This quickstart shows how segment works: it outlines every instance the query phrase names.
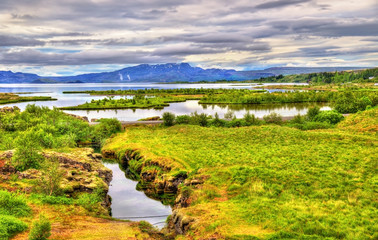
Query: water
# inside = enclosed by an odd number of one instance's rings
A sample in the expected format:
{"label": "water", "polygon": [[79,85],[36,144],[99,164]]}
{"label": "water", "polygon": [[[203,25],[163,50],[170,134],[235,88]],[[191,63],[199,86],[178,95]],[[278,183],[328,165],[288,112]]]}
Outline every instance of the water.
{"label": "water", "polygon": [[[137,182],[129,179],[125,177],[125,173],[121,170],[118,163],[104,163],[105,166],[113,171],[113,178],[110,185],[108,194],[112,197],[112,203],[111,207],[112,211],[112,215],[114,218],[127,219],[134,221],[140,221],[142,220],[147,221],[159,228],[164,227],[167,216],[171,214],[171,207],[164,205],[160,202],[147,197],[144,193],[136,190]],[[163,216],[161,217],[144,217],[146,216]]]}
{"label": "water", "polygon": [[[0,105],[0,107],[9,106],[17,106],[22,110],[29,104],[36,104],[37,106],[60,107],[74,106],[88,102],[94,99],[96,100],[105,98],[105,96],[92,96],[88,94],[63,94],[63,91],[107,90],[117,90],[155,88],[167,89],[172,88],[238,88],[251,89],[259,85],[250,83],[246,84],[168,84],[140,83],[116,84],[111,84],[0,84],[0,92],[31,92],[26,94],[22,94],[22,96],[50,96],[59,100],[55,101],[28,102]],[[205,113],[213,115],[217,112],[221,118],[228,110],[234,110],[236,117],[241,117],[248,111],[259,117],[266,115],[272,112],[276,112],[284,116],[290,116],[307,113],[308,105],[303,104],[267,105],[232,105],[228,106],[222,105],[201,105],[196,101],[188,101],[180,103],[171,103],[170,106],[160,110],[148,109],[130,109],[116,110],[66,111],[66,112],[82,116],[87,116],[90,120],[94,118],[116,118],[122,121],[134,121],[143,118],[159,116],[168,111],[178,115],[188,114],[196,111],[199,113]],[[265,84],[263,85],[280,85],[279,84]],[[322,110],[329,109],[323,106]],[[117,95],[114,99],[121,98]]]}
{"label": "water", "polygon": [[[88,94],[63,94],[63,91],[107,90],[115,90],[155,88],[161,88],[165,89],[172,88],[242,88],[252,89],[257,84],[167,84],[132,83],[128,84],[0,84],[0,92],[29,92],[21,96],[50,96],[59,100],[55,101],[28,102],[0,105],[0,107],[9,106],[18,106],[22,111],[29,104],[35,104],[39,106],[46,106],[50,108],[57,107],[74,106],[88,102],[94,99],[96,100],[105,98],[105,96],[91,96]],[[283,104],[261,105],[202,105],[195,101],[186,101],[188,102],[173,103],[161,110],[149,109],[98,110],[86,111],[64,111],[66,112],[82,116],[87,116],[90,120],[94,118],[116,118],[123,121],[134,121],[143,118],[155,116],[160,116],[165,112],[169,111],[177,115],[189,114],[195,111],[213,115],[217,112],[222,119],[224,114],[230,110],[234,111],[236,117],[240,118],[248,111],[259,117],[266,115],[272,112],[276,112],[284,116],[292,116],[298,114],[305,114],[310,105],[302,104]],[[136,221],[145,220],[161,229],[165,224],[166,216],[172,213],[170,206],[165,206],[160,202],[149,198],[142,192],[136,190],[137,182],[127,179],[124,172],[120,169],[118,164],[114,163],[105,163],[104,165],[113,171],[113,180],[111,181],[108,194],[112,197],[112,213],[113,217],[123,219],[128,219]],[[322,105],[322,109],[327,109],[328,107]],[[147,217],[145,216],[163,216],[161,217]]]}

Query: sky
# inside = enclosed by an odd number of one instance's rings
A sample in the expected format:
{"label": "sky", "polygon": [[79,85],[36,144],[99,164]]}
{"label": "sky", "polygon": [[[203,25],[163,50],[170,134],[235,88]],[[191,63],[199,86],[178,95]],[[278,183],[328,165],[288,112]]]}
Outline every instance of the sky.
{"label": "sky", "polygon": [[347,66],[378,67],[378,0],[372,0],[190,0],[63,0],[0,0],[0,70],[20,71],[34,73],[45,76],[73,75],[91,72],[112,71],[139,64],[179,63],[186,62],[194,66],[206,68],[231,68],[239,70],[251,70],[279,66],[313,67],[328,66]]}

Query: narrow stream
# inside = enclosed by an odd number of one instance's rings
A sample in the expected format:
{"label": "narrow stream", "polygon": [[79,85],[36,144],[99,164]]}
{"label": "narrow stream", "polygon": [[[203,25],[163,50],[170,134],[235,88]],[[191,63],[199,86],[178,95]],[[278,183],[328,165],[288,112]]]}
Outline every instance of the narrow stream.
{"label": "narrow stream", "polygon": [[113,171],[113,178],[110,184],[108,193],[112,199],[111,209],[112,211],[112,217],[120,219],[127,219],[133,221],[139,221],[143,220],[148,222],[160,229],[164,227],[167,216],[172,213],[170,206],[163,205],[160,201],[154,200],[146,196],[143,192],[136,190],[137,182],[126,178],[125,173],[120,168],[118,163],[103,162],[105,166]]}

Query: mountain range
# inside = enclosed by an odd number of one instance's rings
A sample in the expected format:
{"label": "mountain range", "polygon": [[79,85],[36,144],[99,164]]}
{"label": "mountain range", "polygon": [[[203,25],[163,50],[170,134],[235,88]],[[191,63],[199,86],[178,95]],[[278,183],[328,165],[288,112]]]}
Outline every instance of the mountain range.
{"label": "mountain range", "polygon": [[262,70],[244,71],[238,71],[230,69],[205,69],[198,67],[193,67],[187,63],[168,63],[166,64],[159,64],[155,65],[143,64],[131,67],[124,68],[116,71],[108,72],[84,74],[73,76],[52,77],[48,76],[40,76],[35,74],[18,72],[14,73],[10,71],[0,71],[0,83],[108,83],[113,82],[117,83],[134,82],[172,82],[181,81],[190,82],[205,81],[228,80],[250,80],[277,75],[284,75],[308,73],[340,71],[356,69],[363,69],[356,67],[275,67]]}

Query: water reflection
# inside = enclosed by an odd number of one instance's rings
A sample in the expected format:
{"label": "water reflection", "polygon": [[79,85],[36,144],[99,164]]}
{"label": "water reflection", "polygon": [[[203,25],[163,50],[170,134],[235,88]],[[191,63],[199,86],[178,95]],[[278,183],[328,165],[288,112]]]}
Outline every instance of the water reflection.
{"label": "water reflection", "polygon": [[176,103],[171,103],[170,106],[158,110],[154,109],[128,109],[114,110],[68,111],[65,112],[82,116],[86,116],[90,119],[107,118],[116,118],[122,121],[135,121],[139,119],[156,116],[161,116],[165,112],[171,112],[177,115],[189,114],[194,112],[210,114],[214,116],[216,112],[222,119],[229,110],[234,111],[237,118],[242,118],[247,111],[248,111],[258,117],[262,117],[273,112],[279,113],[283,116],[293,116],[299,114],[306,114],[308,108],[315,105],[319,106],[323,110],[327,110],[331,109],[327,105],[319,103],[313,103],[305,104],[301,103],[281,104],[235,104],[231,105],[217,104],[199,104],[197,99],[184,102]]}
{"label": "water reflection", "polygon": [[129,179],[125,177],[125,173],[119,167],[118,163],[104,163],[105,166],[113,171],[113,178],[110,184],[108,193],[112,199],[111,209],[112,211],[112,217],[122,219],[126,219],[134,221],[140,221],[142,220],[147,221],[159,228],[164,227],[167,216],[171,214],[171,207],[164,205],[160,202],[147,197],[143,192],[136,190],[137,182]]}

